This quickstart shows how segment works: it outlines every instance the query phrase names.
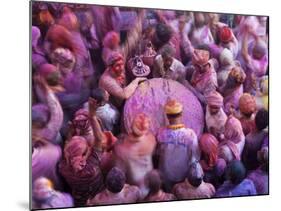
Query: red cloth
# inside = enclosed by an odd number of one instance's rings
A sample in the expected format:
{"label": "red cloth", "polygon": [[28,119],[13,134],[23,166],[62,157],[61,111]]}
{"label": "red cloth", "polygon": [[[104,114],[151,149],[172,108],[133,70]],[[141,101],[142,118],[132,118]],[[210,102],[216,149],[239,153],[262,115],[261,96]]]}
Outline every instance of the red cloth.
{"label": "red cloth", "polygon": [[220,40],[225,43],[229,42],[230,40],[231,42],[232,36],[232,31],[229,27],[225,26],[221,28],[220,31],[219,36],[220,34]]}

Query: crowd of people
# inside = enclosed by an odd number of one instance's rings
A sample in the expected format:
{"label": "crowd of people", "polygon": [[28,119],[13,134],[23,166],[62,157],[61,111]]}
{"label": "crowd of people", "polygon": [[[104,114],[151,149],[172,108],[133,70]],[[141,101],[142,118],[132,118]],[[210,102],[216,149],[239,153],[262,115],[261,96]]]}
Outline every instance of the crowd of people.
{"label": "crowd of people", "polygon": [[[32,79],[32,209],[45,208],[74,207],[145,202],[268,194],[268,155],[269,151],[268,126],[268,17],[240,15],[133,8],[79,4],[42,2],[32,2],[31,52]],[[202,134],[195,133],[193,129],[183,122],[183,113],[188,107],[176,99],[169,99],[160,107],[164,112],[167,124],[162,126],[156,134],[151,132],[151,115],[147,113],[135,113],[129,133],[123,128],[124,106],[140,85],[154,78],[161,78],[175,81],[181,84],[197,98],[201,105],[205,116]]]}

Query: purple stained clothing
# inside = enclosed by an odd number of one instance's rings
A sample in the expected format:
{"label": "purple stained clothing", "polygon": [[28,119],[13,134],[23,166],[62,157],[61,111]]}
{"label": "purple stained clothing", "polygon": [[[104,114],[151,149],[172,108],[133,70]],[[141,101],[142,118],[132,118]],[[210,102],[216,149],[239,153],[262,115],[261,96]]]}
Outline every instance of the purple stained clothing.
{"label": "purple stained clothing", "polygon": [[57,191],[53,191],[52,195],[46,199],[42,200],[39,200],[35,198],[33,198],[33,202],[32,207],[34,209],[40,209],[57,208],[62,208],[73,207],[74,205],[73,199],[70,194],[66,193],[62,193]]}
{"label": "purple stained clothing", "polygon": [[254,183],[251,181],[253,180],[245,179],[242,182],[237,185],[233,184],[229,181],[225,181],[218,189],[215,195],[215,197],[227,197],[240,196],[244,196],[257,195],[257,192]]}
{"label": "purple stained clothing", "polygon": [[257,168],[259,165],[259,163],[257,157],[257,153],[262,147],[263,141],[266,137],[269,134],[265,131],[258,131],[260,132],[251,133],[246,136],[245,147],[244,146],[243,157],[243,162],[245,166],[248,170],[252,170]]}
{"label": "purple stained clothing", "polygon": [[158,144],[156,152],[157,156],[159,156],[159,170],[161,175],[163,179],[163,183],[167,190],[171,189],[174,184],[182,181],[186,178],[189,167],[191,163],[197,160],[198,161],[200,157],[200,152],[199,150],[197,137],[195,133],[192,129],[187,128],[171,129],[166,128],[162,128],[159,132],[157,138]]}
{"label": "purple stained clothing", "polygon": [[269,192],[268,187],[269,189],[269,177],[268,173],[267,173],[260,168],[257,169],[249,173],[250,174],[246,177],[251,180],[252,180],[256,188],[257,192],[257,194],[268,194]]}
{"label": "purple stained clothing", "polygon": [[57,166],[58,162],[61,158],[61,156],[62,152],[60,147],[56,145],[47,142],[43,145],[41,145],[33,148],[32,157],[32,181],[34,182],[37,178],[41,177],[45,177],[51,180],[54,184],[56,189],[59,189],[61,185],[58,174],[57,170]]}

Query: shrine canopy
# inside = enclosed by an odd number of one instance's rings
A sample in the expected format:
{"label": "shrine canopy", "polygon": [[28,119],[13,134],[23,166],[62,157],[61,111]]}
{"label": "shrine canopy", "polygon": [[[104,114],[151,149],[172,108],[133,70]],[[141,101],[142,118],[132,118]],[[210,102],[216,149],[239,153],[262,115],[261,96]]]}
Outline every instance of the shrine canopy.
{"label": "shrine canopy", "polygon": [[151,132],[156,135],[160,127],[164,127],[168,125],[168,121],[164,112],[164,105],[168,99],[175,99],[182,103],[184,108],[183,111],[183,121],[186,126],[194,130],[198,137],[200,137],[202,133],[204,125],[204,115],[202,107],[196,96],[184,86],[178,82],[173,80],[159,78],[155,78],[146,81],[140,84],[134,94],[127,100],[125,104],[123,118],[125,130],[129,133],[131,132],[131,128],[132,122],[137,113],[144,113],[150,117],[151,123]]}

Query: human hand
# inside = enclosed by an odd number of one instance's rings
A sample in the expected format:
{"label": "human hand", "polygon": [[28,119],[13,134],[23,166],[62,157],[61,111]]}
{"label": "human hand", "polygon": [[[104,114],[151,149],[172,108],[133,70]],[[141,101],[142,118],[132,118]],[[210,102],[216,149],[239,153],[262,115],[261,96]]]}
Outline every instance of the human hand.
{"label": "human hand", "polygon": [[89,107],[89,111],[90,115],[96,116],[94,115],[96,115],[96,111],[98,107],[97,102],[94,98],[90,97],[88,101]]}

